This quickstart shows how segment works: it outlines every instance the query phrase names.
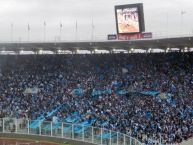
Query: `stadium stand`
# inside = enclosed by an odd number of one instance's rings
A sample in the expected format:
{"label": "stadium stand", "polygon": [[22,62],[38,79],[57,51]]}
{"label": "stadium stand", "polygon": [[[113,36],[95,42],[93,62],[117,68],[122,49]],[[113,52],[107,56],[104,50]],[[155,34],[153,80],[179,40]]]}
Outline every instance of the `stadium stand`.
{"label": "stadium stand", "polygon": [[[10,116],[18,118],[28,118],[36,121],[31,124],[30,128],[36,128],[44,121],[55,121],[54,129],[61,125],[58,123],[61,121],[68,123],[78,123],[85,126],[91,126],[103,128],[127,134],[138,139],[146,144],[155,144],[156,141],[161,139],[163,144],[169,144],[180,143],[193,137],[193,53],[174,53],[142,54],[114,54],[66,55],[13,55],[15,56],[0,55],[0,118]],[[78,134],[81,130],[77,126],[75,130]],[[104,134],[104,138],[108,138],[108,134]]]}

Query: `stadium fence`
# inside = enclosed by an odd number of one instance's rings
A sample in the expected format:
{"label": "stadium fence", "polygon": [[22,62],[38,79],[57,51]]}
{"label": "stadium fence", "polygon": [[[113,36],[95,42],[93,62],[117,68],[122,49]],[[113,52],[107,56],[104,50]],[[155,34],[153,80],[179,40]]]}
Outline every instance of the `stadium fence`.
{"label": "stadium fence", "polygon": [[109,130],[102,128],[98,128],[90,126],[85,126],[78,124],[72,124],[60,122],[51,122],[47,121],[39,122],[35,122],[34,120],[22,119],[24,118],[20,119],[5,117],[7,118],[0,118],[0,133],[7,133],[29,135],[34,135],[41,136],[58,138],[74,140],[77,141],[90,143],[100,145],[142,145],[142,143],[136,139],[125,134]]}

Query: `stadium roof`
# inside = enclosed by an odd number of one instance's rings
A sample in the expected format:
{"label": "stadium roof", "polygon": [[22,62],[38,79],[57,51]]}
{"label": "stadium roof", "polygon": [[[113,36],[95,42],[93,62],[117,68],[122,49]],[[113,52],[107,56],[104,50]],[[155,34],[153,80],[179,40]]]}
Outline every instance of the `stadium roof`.
{"label": "stadium roof", "polygon": [[6,42],[4,43],[0,43],[0,51],[11,51],[18,52],[22,50],[27,51],[32,51],[36,52],[40,50],[57,52],[55,51],[60,50],[65,50],[74,51],[78,49],[79,50],[88,50],[92,51],[96,49],[101,50],[107,50],[109,51],[117,49],[122,49],[126,50],[135,49],[141,49],[148,50],[149,48],[154,49],[158,49],[157,48],[165,50],[168,48],[175,48],[184,49],[185,47],[189,48],[193,48],[193,37],[182,37],[180,38],[174,38],[154,39],[138,40],[122,41],[118,40],[114,41],[105,41],[95,42],[97,41],[91,42],[26,42],[10,43]]}

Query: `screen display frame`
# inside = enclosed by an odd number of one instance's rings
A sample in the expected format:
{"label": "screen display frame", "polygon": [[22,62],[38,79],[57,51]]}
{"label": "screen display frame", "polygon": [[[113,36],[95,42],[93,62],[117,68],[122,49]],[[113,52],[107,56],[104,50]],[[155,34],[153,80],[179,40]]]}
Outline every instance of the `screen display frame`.
{"label": "screen display frame", "polygon": [[[123,5],[119,5],[115,6],[115,14],[116,22],[117,34],[135,34],[140,33],[144,31],[145,31],[144,20],[143,5],[142,3],[138,3],[136,4],[131,4]],[[121,33],[119,30],[118,17],[117,10],[120,9],[125,9],[128,8],[137,8],[138,12],[139,27],[139,31],[137,32],[127,32]]]}

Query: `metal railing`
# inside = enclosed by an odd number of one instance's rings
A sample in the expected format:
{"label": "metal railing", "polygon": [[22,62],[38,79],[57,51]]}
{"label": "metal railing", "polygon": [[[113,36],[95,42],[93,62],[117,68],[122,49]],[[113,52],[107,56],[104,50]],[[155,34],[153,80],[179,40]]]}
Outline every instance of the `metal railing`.
{"label": "metal railing", "polygon": [[[56,123],[47,121],[39,122],[31,120],[26,119],[6,118],[0,118],[0,133],[12,133],[29,135],[33,135],[50,137],[61,138],[79,141],[96,144],[99,145],[142,145],[142,143],[136,139],[125,134],[109,130],[102,128],[98,128],[90,126],[85,126],[78,124],[71,124],[67,123],[59,122]],[[39,124],[34,127],[33,128],[34,123],[35,123]]]}

